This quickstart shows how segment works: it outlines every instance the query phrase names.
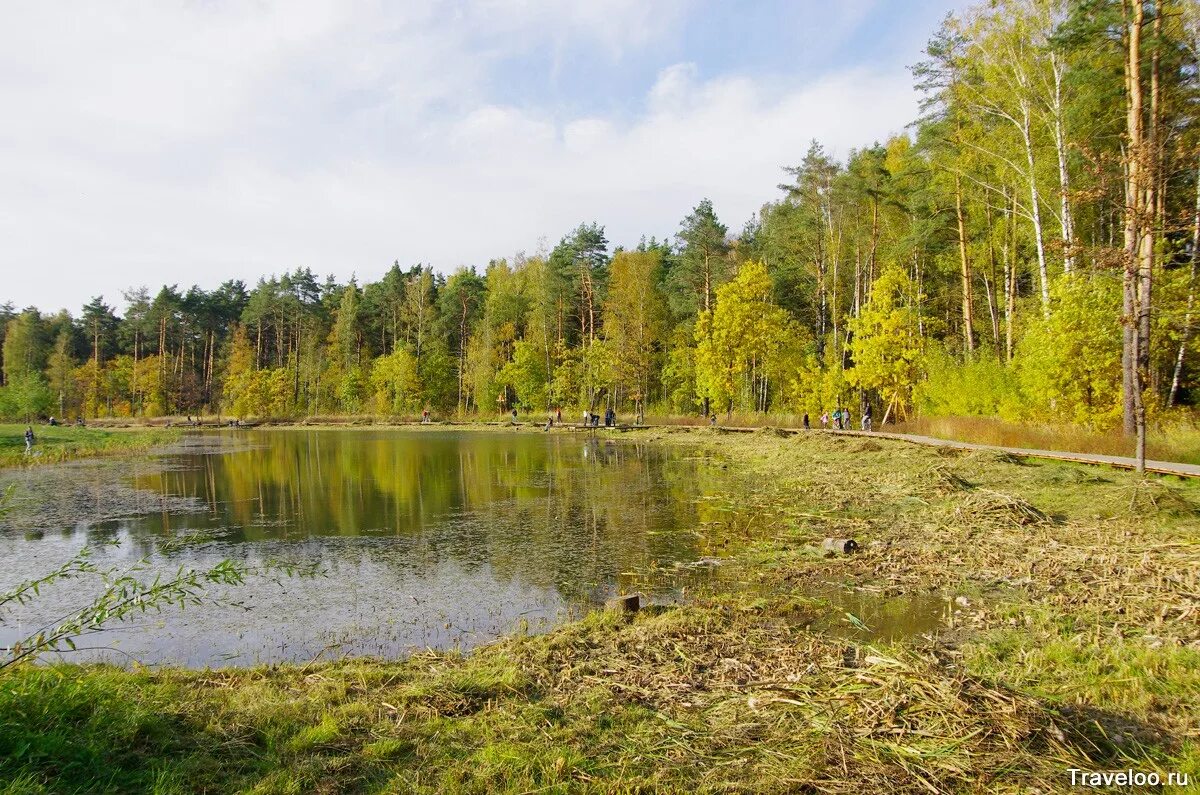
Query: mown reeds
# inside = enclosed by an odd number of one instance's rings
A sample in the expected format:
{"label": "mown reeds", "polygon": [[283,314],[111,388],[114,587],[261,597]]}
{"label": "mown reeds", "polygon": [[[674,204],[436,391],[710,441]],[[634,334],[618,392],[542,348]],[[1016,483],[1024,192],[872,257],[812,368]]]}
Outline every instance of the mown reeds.
{"label": "mown reeds", "polygon": [[[566,791],[941,792],[986,785],[991,792],[1054,785],[1064,767],[1087,764],[1087,753],[1061,715],[1038,700],[972,676],[930,652],[891,646],[857,646],[710,601],[693,607],[643,615],[631,622],[603,613],[544,637],[516,637],[471,656],[421,655],[399,664],[353,661],[312,666],[197,673],[76,668],[24,670],[0,687],[0,750],[22,752],[0,757],[0,772],[12,780],[92,783],[91,791],[133,791],[165,779],[174,791],[368,791],[382,787],[417,792]],[[68,772],[52,772],[66,760]]]}

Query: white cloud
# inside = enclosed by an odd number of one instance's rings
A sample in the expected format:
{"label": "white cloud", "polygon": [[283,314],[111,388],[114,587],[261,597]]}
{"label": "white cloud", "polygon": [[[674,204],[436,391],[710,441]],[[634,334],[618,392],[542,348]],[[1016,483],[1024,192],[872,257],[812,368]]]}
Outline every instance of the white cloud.
{"label": "white cloud", "polygon": [[916,113],[907,73],[847,70],[800,85],[734,76],[703,76],[695,63],[668,65],[620,112],[559,115],[555,107],[505,105],[487,94],[493,69],[545,47],[593,46],[614,60],[661,45],[687,10],[683,2],[492,0],[392,4],[328,2],[278,4],[26,4],[8,9],[0,38],[0,256],[0,301],[75,309],[95,293],[114,301],[127,285],[195,282],[210,288],[226,277],[247,279],[295,267],[374,278],[394,259],[430,262],[443,269],[533,248],[587,219],[606,224],[613,243],[633,244],[641,234],[669,235],[700,197],[711,197],[723,219],[735,229],[775,193],[782,165],[798,162],[813,137],[840,153],[897,131]]}

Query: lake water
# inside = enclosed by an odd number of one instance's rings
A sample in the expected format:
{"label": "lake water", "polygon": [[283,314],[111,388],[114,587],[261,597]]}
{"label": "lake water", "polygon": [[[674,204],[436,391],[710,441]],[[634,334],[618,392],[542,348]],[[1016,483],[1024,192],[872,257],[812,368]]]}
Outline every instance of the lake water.
{"label": "lake water", "polygon": [[[704,484],[716,471],[707,461],[667,448],[594,438],[590,434],[357,430],[261,430],[188,435],[172,452],[152,457],[79,462],[3,474],[0,487],[15,483],[12,511],[0,519],[0,591],[55,568],[87,545],[102,568],[126,568],[146,557],[154,571],[209,567],[226,558],[256,564],[269,559],[320,563],[320,577],[259,579],[215,593],[222,604],[146,615],[86,639],[87,649],[66,658],[205,665],[241,665],[347,655],[400,656],[422,648],[470,648],[527,624],[535,632],[593,607],[618,591],[638,590],[662,602],[675,599],[696,574],[686,565],[703,555],[697,531],[706,507]],[[93,577],[49,587],[33,604],[2,614],[0,646],[87,602],[98,585]]]}

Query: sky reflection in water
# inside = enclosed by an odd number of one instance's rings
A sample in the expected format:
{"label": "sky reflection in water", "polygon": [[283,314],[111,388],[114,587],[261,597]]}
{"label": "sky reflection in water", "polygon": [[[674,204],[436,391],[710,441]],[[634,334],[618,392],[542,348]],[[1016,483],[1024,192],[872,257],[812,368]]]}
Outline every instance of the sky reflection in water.
{"label": "sky reflection in water", "polygon": [[[270,559],[321,562],[323,577],[255,581],[222,593],[225,605],[151,614],[88,642],[122,650],[85,652],[70,656],[197,666],[309,660],[318,654],[398,656],[422,648],[473,647],[527,622],[535,631],[586,609],[621,587],[671,599],[686,578],[660,573],[699,557],[697,501],[710,470],[704,461],[652,446],[596,440],[582,433],[535,434],[364,430],[268,430],[189,436],[177,452],[150,460],[102,462],[31,470],[6,477],[17,484],[17,507],[0,523],[1,589],[54,568],[84,545],[119,539],[96,556],[102,566],[127,566],[145,555],[157,570],[209,566],[225,558],[255,562]],[[49,589],[35,604],[4,616],[0,642],[10,642],[45,621],[83,603],[95,581],[78,581]],[[204,542],[164,549],[166,539],[202,531]]]}

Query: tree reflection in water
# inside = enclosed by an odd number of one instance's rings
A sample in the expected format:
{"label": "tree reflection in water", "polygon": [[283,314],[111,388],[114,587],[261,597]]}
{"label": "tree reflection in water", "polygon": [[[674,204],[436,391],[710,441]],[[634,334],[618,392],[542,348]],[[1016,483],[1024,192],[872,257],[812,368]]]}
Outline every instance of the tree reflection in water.
{"label": "tree reflection in water", "polygon": [[[146,555],[165,568],[204,565],[224,558],[320,560],[327,574],[319,579],[241,586],[222,607],[155,617],[112,633],[112,642],[144,662],[169,661],[197,665],[309,659],[331,643],[335,654],[399,655],[414,649],[476,646],[525,622],[537,630],[584,609],[621,587],[635,587],[670,599],[679,577],[653,575],[703,555],[696,540],[705,482],[712,474],[706,462],[653,446],[604,440],[586,435],[364,430],[264,430],[238,433],[231,452],[213,452],[215,437],[191,437],[182,452],[144,474],[124,475],[122,484],[163,498],[165,509],[114,521],[86,523],[40,540],[1,539],[7,557],[43,567],[57,555],[68,556],[86,541],[117,537],[123,544],[104,555],[127,558]],[[81,595],[82,582],[48,593],[23,619],[28,623]],[[208,542],[163,550],[164,539],[195,531],[207,533]],[[112,478],[108,470],[96,469],[91,477]]]}

